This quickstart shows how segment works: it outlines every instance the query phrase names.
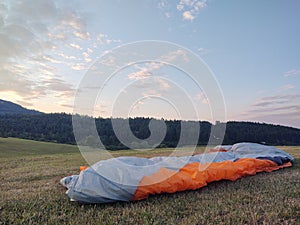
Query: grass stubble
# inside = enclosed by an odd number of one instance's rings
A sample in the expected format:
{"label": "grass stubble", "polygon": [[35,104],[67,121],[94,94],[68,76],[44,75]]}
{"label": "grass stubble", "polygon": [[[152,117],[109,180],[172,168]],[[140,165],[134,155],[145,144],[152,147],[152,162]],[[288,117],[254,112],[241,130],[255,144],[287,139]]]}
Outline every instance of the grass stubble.
{"label": "grass stubble", "polygon": [[[234,182],[228,181],[220,181],[211,183],[207,186],[195,191],[187,191],[171,194],[164,194],[153,196],[146,200],[134,202],[120,202],[108,204],[97,204],[83,205],[69,200],[65,193],[65,189],[59,184],[59,180],[66,175],[78,174],[79,165],[87,165],[76,146],[63,145],[8,138],[0,138],[0,180],[0,224],[300,224],[300,147],[278,147],[293,155],[296,159],[292,168],[287,168],[270,173],[260,173],[254,176],[245,177]],[[126,155],[139,155],[143,156],[166,155],[170,154],[171,149],[161,149],[152,151],[127,152],[117,151],[112,152],[113,156]],[[200,147],[198,153],[204,150]]]}

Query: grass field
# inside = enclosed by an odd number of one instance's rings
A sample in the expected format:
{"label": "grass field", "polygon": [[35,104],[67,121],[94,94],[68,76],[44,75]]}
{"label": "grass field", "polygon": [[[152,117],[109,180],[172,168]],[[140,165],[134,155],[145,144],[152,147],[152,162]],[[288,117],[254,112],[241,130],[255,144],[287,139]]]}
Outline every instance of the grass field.
{"label": "grass field", "polygon": [[[235,182],[223,181],[212,183],[207,186],[196,191],[189,191],[172,194],[164,194],[151,197],[147,200],[127,203],[121,202],[112,204],[92,205],[82,205],[75,202],[71,202],[65,193],[65,189],[59,184],[59,180],[66,175],[78,174],[79,166],[86,164],[76,146],[47,143],[9,138],[0,138],[0,169],[1,173],[0,192],[0,224],[300,224],[300,147],[279,147],[294,156],[296,160],[292,168],[288,168],[270,173],[261,173],[254,176],[242,178]],[[139,155],[143,156],[164,155],[169,155],[173,149],[162,149],[151,151],[113,151],[112,156],[127,155]],[[199,148],[196,152],[201,152],[204,148]],[[184,150],[178,154],[185,154]]]}

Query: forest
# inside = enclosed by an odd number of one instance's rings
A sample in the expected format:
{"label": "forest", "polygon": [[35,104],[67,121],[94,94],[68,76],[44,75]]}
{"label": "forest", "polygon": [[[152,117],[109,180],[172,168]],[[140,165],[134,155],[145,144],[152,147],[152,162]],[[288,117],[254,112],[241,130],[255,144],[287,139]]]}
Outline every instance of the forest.
{"label": "forest", "polygon": [[[164,138],[157,147],[174,147],[178,145],[180,139],[182,126],[188,127],[190,124],[192,129],[185,129],[186,136],[193,136],[194,129],[195,125],[199,124],[200,130],[197,140],[197,145],[207,145],[212,128],[218,133],[218,128],[226,126],[226,132],[223,140],[223,144],[233,144],[239,142],[250,142],[261,143],[269,145],[300,145],[300,129],[295,128],[269,124],[252,122],[242,122],[230,121],[226,123],[220,123],[212,124],[206,121],[194,121],[164,120],[162,119],[166,126],[166,132]],[[0,115],[0,137],[12,137],[42,141],[69,144],[76,144],[73,131],[72,118],[72,114],[58,113],[51,114],[12,114]],[[92,118],[87,116],[83,118],[89,122],[94,122],[101,141],[106,148],[112,150],[129,149],[118,138],[113,129],[113,123],[117,120],[126,120],[121,118]],[[141,140],[146,140],[151,134],[149,127],[151,118],[137,117],[139,118],[129,118],[129,125],[133,135]],[[77,139],[77,143],[97,147],[97,137],[83,134],[81,138]],[[140,143],[130,143],[139,149]],[[188,145],[191,144],[186,141],[180,144]],[[84,126],[81,132],[85,133]],[[219,139],[214,134],[213,138]]]}

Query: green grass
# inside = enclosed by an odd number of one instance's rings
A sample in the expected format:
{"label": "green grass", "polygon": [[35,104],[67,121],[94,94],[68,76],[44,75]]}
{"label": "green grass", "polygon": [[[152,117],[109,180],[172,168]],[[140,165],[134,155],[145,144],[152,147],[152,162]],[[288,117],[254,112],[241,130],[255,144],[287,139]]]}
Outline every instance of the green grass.
{"label": "green grass", "polygon": [[41,142],[29,140],[20,139],[12,138],[0,138],[0,143],[1,149],[0,154],[0,158],[5,158],[22,156],[35,155],[44,155],[64,153],[74,153],[78,152],[78,150],[77,146],[71,145],[62,144],[58,144],[47,142]]}
{"label": "green grass", "polygon": [[[147,200],[127,203],[121,202],[112,204],[82,205],[75,202],[71,202],[65,194],[65,190],[58,182],[64,176],[72,174],[78,174],[79,166],[86,164],[77,147],[73,146],[8,138],[0,138],[0,224],[300,224],[300,147],[280,147],[294,156],[296,161],[293,167],[284,169],[270,173],[260,173],[255,176],[247,177],[240,179],[235,182],[226,181],[214,182],[205,187],[195,191],[188,191],[172,194],[164,194],[151,197]],[[170,155],[174,149],[161,149],[149,151],[111,151],[112,156],[132,155],[149,157],[155,155]],[[186,150],[182,149],[177,155],[187,154]],[[196,152],[202,152],[204,148],[198,148]]]}

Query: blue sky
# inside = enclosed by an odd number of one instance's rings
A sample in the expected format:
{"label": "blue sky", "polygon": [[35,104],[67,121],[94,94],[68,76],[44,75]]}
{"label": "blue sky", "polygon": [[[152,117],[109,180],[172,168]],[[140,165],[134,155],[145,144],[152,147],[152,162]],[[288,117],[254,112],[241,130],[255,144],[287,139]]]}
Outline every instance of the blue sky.
{"label": "blue sky", "polygon": [[[174,43],[190,50],[200,57],[212,71],[224,96],[227,120],[256,121],[300,127],[300,2],[296,0],[274,0],[270,1],[262,0],[245,1],[231,0],[224,1],[220,0],[172,0],[88,1],[65,1],[4,0],[0,5],[0,98],[18,103],[26,107],[48,112],[73,112],[74,97],[81,81],[94,63],[104,54],[116,47],[137,41],[150,40],[160,40]],[[122,70],[105,87],[105,92],[95,104],[94,114],[106,117],[113,115],[122,116],[149,116],[169,118],[196,119],[214,121],[210,105],[210,99],[202,89],[198,90],[178,69],[165,66],[153,65],[143,63]],[[182,93],[175,88],[174,81],[188,95],[199,112],[198,119],[188,114],[184,117],[176,112],[184,109],[185,100]],[[130,89],[136,97],[128,110],[123,102],[130,101],[125,86],[134,81],[135,85]],[[127,111],[114,113],[125,106]],[[184,61],[184,54],[180,55]],[[120,99],[116,99],[118,92]]]}

